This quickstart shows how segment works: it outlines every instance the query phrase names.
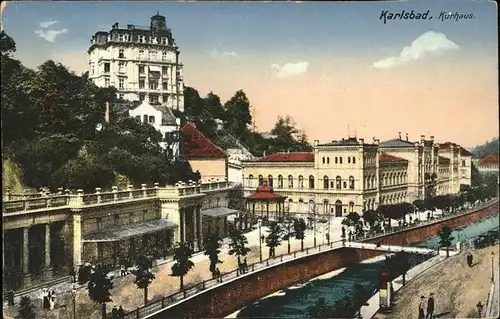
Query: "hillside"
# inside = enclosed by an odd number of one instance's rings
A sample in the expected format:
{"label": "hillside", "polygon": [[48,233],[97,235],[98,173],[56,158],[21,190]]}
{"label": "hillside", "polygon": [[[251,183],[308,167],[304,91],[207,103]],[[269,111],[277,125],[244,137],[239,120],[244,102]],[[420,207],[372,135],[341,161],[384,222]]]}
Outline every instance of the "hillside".
{"label": "hillside", "polygon": [[482,145],[479,145],[473,148],[471,152],[472,152],[474,158],[481,158],[489,154],[494,154],[498,155],[499,153],[499,138],[495,138],[490,141]]}

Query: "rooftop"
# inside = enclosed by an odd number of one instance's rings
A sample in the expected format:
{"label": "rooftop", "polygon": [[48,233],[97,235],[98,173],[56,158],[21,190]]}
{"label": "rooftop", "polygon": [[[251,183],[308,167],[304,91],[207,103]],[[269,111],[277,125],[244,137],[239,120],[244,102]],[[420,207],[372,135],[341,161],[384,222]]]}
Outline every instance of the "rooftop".
{"label": "rooftop", "polygon": [[319,146],[353,146],[365,144],[369,144],[367,143],[361,143],[361,139],[357,139],[356,137],[350,137],[346,139],[344,138],[341,139],[343,140],[334,140],[330,142],[322,144],[319,144]]}
{"label": "rooftop", "polygon": [[407,160],[405,159],[390,155],[382,152],[379,157],[379,161],[406,161],[407,163]]}
{"label": "rooftop", "polygon": [[499,155],[493,155],[489,154],[491,155],[487,155],[480,159],[478,163],[477,162],[477,166],[488,165],[498,165],[500,161],[500,159]]}
{"label": "rooftop", "polygon": [[314,153],[310,152],[298,152],[294,153],[276,153],[257,159],[257,161],[262,162],[314,162]]}
{"label": "rooftop", "polygon": [[381,147],[414,147],[414,142],[409,141],[397,138],[398,139],[393,139],[381,142],[379,145]]}
{"label": "rooftop", "polygon": [[264,184],[258,187],[255,193],[252,194],[244,198],[246,199],[259,201],[262,200],[276,200],[280,201],[285,199],[286,197],[273,192],[273,187],[267,185],[267,182],[264,182]]}
{"label": "rooftop", "polygon": [[223,158],[227,158],[228,156],[226,152],[216,145],[208,138],[201,133],[195,126],[194,124],[189,122],[181,128],[182,133],[186,135],[188,140],[184,149],[183,152],[187,159],[206,159]]}

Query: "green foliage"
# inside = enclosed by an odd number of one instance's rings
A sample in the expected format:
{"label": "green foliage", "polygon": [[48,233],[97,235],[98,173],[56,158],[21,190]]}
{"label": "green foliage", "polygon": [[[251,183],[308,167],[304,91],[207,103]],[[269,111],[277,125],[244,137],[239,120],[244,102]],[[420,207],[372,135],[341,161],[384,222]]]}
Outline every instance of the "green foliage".
{"label": "green foliage", "polygon": [[153,264],[152,266],[153,261],[152,257],[148,256],[144,254],[139,254],[136,260],[136,268],[131,272],[135,277],[134,283],[137,285],[138,289],[144,289],[144,303],[147,304],[148,287],[152,282],[155,278],[155,276],[152,271]]}
{"label": "green foliage", "polygon": [[446,226],[442,228],[439,234],[440,240],[440,247],[444,247],[449,248],[452,244],[454,237],[451,236],[452,232],[451,228]]}
{"label": "green foliage", "polygon": [[269,248],[269,258],[275,257],[275,248],[281,245],[281,242],[283,234],[283,229],[282,231],[281,225],[276,222],[271,222],[269,225],[268,235],[265,240],[266,244]]}
{"label": "green foliage", "polygon": [[229,252],[228,250],[229,255],[236,255],[238,260],[238,264],[241,264],[241,260],[240,260],[242,256],[246,256],[251,249],[245,246],[248,244],[248,240],[242,231],[235,227],[235,228],[230,229],[230,233]]}
{"label": "green foliage", "polygon": [[228,207],[239,211],[245,211],[244,194],[244,192],[243,185],[239,184],[234,187],[229,191],[228,196]]}
{"label": "green foliage", "polygon": [[220,249],[222,244],[221,239],[216,236],[217,235],[213,235],[206,240],[204,244],[205,251],[204,254],[209,257],[210,263],[209,269],[211,273],[214,273],[216,269],[216,265],[223,262],[219,260]]}
{"label": "green foliage", "polygon": [[252,118],[250,112],[250,103],[246,95],[242,90],[238,90],[233,96],[230,100],[226,102],[224,106],[226,119],[231,119],[224,123],[224,128],[228,130],[228,132],[237,136],[241,136],[245,135],[249,133],[248,127],[252,122]]}
{"label": "green foliage", "polygon": [[305,238],[305,231],[307,227],[306,223],[305,222],[302,218],[295,218],[293,221],[293,226],[294,230],[295,238],[301,240],[301,250],[303,250],[303,242]]}
{"label": "green foliage", "polygon": [[194,263],[190,259],[194,253],[189,243],[181,242],[177,243],[174,249],[174,254],[173,258],[175,262],[171,268],[171,272],[172,270],[171,276],[178,277],[180,278],[180,287],[181,291],[184,287],[183,278],[194,266]]}
{"label": "green foliage", "polygon": [[499,153],[499,138],[497,137],[498,138],[494,138],[490,141],[485,143],[486,144],[476,146],[472,149],[473,157],[476,158],[481,158],[487,155],[491,154],[498,155]]}
{"label": "green foliage", "polygon": [[408,271],[410,269],[409,258],[408,254],[405,252],[396,252],[394,255],[386,259],[385,265],[389,273],[390,279],[393,280],[401,275],[405,275]]}
{"label": "green foliage", "polygon": [[106,318],[106,303],[111,301],[111,290],[113,289],[113,285],[112,278],[108,277],[109,269],[108,267],[100,265],[96,265],[94,274],[90,274],[89,280],[87,284],[88,292],[90,299],[96,303],[100,303],[102,307],[102,318]]}
{"label": "green foliage", "polygon": [[[24,319],[32,319],[36,318],[35,307],[32,303],[30,298],[28,296],[24,296],[20,298],[19,311],[19,318]],[[2,48],[3,46],[3,40],[2,42]]]}

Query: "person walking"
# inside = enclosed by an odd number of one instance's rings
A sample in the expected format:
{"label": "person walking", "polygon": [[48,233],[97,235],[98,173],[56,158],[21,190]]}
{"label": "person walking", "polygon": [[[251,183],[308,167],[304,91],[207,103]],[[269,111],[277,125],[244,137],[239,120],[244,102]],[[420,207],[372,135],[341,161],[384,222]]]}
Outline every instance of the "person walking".
{"label": "person walking", "polygon": [[473,256],[470,252],[467,256],[467,263],[469,267],[472,267],[473,263]]}
{"label": "person walking", "polygon": [[433,318],[434,308],[434,303],[435,303],[433,295],[435,294],[431,293],[429,299],[428,297],[427,306],[427,314],[426,318],[428,319],[432,319]]}
{"label": "person walking", "polygon": [[117,319],[119,318],[118,314],[118,310],[115,304],[112,309],[111,315],[112,313],[112,319]]}
{"label": "person walking", "polygon": [[421,296],[421,297],[418,310],[419,312],[418,318],[421,319],[425,319],[425,315],[426,303],[425,296]]}
{"label": "person walking", "polygon": [[125,318],[125,314],[124,310],[120,304],[118,311],[117,312],[117,316],[119,319],[123,319]]}
{"label": "person walking", "polygon": [[265,236],[263,235],[261,235],[261,243],[264,243]]}

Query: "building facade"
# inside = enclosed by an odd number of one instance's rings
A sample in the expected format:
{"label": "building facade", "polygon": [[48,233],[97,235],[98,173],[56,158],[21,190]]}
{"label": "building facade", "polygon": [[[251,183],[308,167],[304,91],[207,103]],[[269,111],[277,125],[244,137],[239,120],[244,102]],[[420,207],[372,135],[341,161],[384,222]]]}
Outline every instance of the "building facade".
{"label": "building facade", "polygon": [[118,23],[114,24],[110,31],[98,31],[92,36],[91,45],[88,50],[89,60],[89,77],[97,86],[104,87],[114,86],[117,90],[118,98],[129,101],[146,101],[152,104],[163,105],[175,110],[184,111],[183,82],[183,65],[179,58],[180,52],[175,43],[171,30],[167,28],[165,17],[158,14],[151,18],[149,28],[130,24],[125,27],[120,27]]}
{"label": "building facade", "polygon": [[476,166],[477,166],[479,172],[483,174],[489,174],[487,173],[499,175],[499,167],[500,157],[497,155],[486,155],[478,161]]}
{"label": "building facade", "polygon": [[[459,192],[461,174],[451,166],[452,161],[443,156],[440,164],[440,147],[432,138],[426,141],[423,135],[420,142],[411,142],[400,138],[380,143],[379,139],[374,139],[372,143],[366,143],[364,139],[350,138],[323,144],[315,141],[312,153],[283,153],[271,154],[255,160],[242,161],[245,194],[248,195],[265,181],[279,194],[287,197],[285,204],[287,210],[294,213],[315,214],[323,214],[338,217],[344,216],[351,212],[359,212],[375,209],[380,205],[414,201],[425,197]],[[454,158],[460,155],[460,147],[458,153],[452,153]]]}

